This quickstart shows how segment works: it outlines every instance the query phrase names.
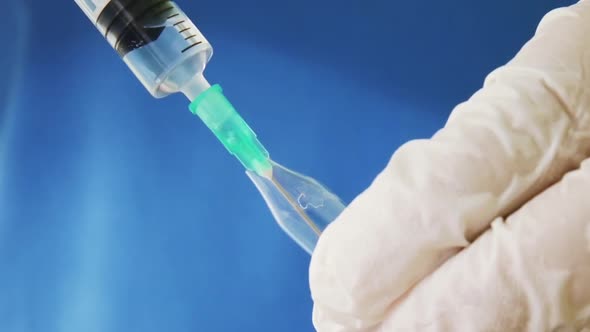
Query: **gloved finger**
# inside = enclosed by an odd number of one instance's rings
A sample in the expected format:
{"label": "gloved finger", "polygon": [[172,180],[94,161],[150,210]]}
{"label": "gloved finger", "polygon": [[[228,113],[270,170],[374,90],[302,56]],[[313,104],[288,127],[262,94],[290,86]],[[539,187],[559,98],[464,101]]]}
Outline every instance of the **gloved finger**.
{"label": "gloved finger", "polygon": [[564,179],[527,203],[504,222],[499,218],[492,224],[492,228],[478,239],[475,243],[448,261],[420,283],[396,306],[390,309],[390,314],[378,331],[496,331],[500,332],[523,331],[555,331],[560,327],[566,331],[582,331],[583,327],[590,327],[590,158],[580,168],[566,175]]}
{"label": "gloved finger", "polygon": [[430,140],[413,141],[401,147],[394,155],[386,168],[366,191],[359,196],[323,234],[315,250],[310,267],[310,284],[317,314],[314,322],[319,331],[360,331],[377,324],[383,319],[389,306],[422,278],[484,231],[496,217],[505,216],[556,181],[567,171],[577,167],[590,152],[590,55],[590,2],[584,1],[573,6],[550,13],[543,20],[536,34],[510,63],[491,74],[481,90],[454,110],[446,126]]}

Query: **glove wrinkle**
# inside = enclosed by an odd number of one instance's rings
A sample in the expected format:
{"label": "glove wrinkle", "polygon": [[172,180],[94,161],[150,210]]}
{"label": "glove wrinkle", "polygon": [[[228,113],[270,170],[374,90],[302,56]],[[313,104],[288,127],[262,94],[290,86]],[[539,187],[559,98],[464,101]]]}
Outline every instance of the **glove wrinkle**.
{"label": "glove wrinkle", "polygon": [[407,298],[389,311],[387,317],[375,332],[395,331],[479,331],[502,332],[579,331],[590,326],[590,250],[587,250],[588,241],[586,232],[590,226],[590,206],[587,194],[590,190],[590,158],[579,169],[567,174],[561,181],[537,196],[508,218],[505,223],[500,217],[494,221],[490,230],[480,237],[467,249],[459,253],[417,285]]}

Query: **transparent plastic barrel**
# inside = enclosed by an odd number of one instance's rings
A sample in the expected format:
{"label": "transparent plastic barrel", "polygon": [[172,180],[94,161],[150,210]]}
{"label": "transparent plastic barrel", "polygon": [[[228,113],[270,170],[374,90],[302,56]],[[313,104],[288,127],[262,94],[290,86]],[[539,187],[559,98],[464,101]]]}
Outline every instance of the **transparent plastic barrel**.
{"label": "transparent plastic barrel", "polygon": [[195,89],[198,91],[206,89],[208,85],[201,76],[212,55],[212,47],[194,24],[175,2],[158,0],[75,0],[78,4],[121,57],[145,87],[154,97],[159,98],[181,91],[188,85],[203,85],[203,89]]}

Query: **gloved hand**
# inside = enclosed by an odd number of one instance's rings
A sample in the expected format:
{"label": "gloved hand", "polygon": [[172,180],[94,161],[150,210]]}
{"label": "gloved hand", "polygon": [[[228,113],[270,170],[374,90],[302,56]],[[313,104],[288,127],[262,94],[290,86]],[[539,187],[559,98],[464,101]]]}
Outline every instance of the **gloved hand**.
{"label": "gloved hand", "polygon": [[481,90],[453,111],[445,127],[429,140],[410,141],[397,151],[386,168],[322,235],[313,255],[310,270],[312,296],[315,303],[313,321],[318,331],[573,331],[590,330],[590,158],[590,134],[590,0],[553,11],[544,18],[535,35],[511,62],[490,74]]}

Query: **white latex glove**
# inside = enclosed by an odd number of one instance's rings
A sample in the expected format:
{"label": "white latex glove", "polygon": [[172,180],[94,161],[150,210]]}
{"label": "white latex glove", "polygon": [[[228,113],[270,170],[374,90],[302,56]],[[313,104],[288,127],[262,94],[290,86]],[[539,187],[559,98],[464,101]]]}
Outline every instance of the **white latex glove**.
{"label": "white latex glove", "polygon": [[590,1],[582,1],[573,6],[553,11],[544,18],[535,35],[511,62],[490,74],[481,90],[454,110],[445,127],[431,139],[408,142],[396,152],[387,167],[323,234],[314,252],[310,269],[310,282],[314,303],[314,323],[318,331],[553,331],[579,331],[590,326],[590,159],[582,163],[590,154]]}

